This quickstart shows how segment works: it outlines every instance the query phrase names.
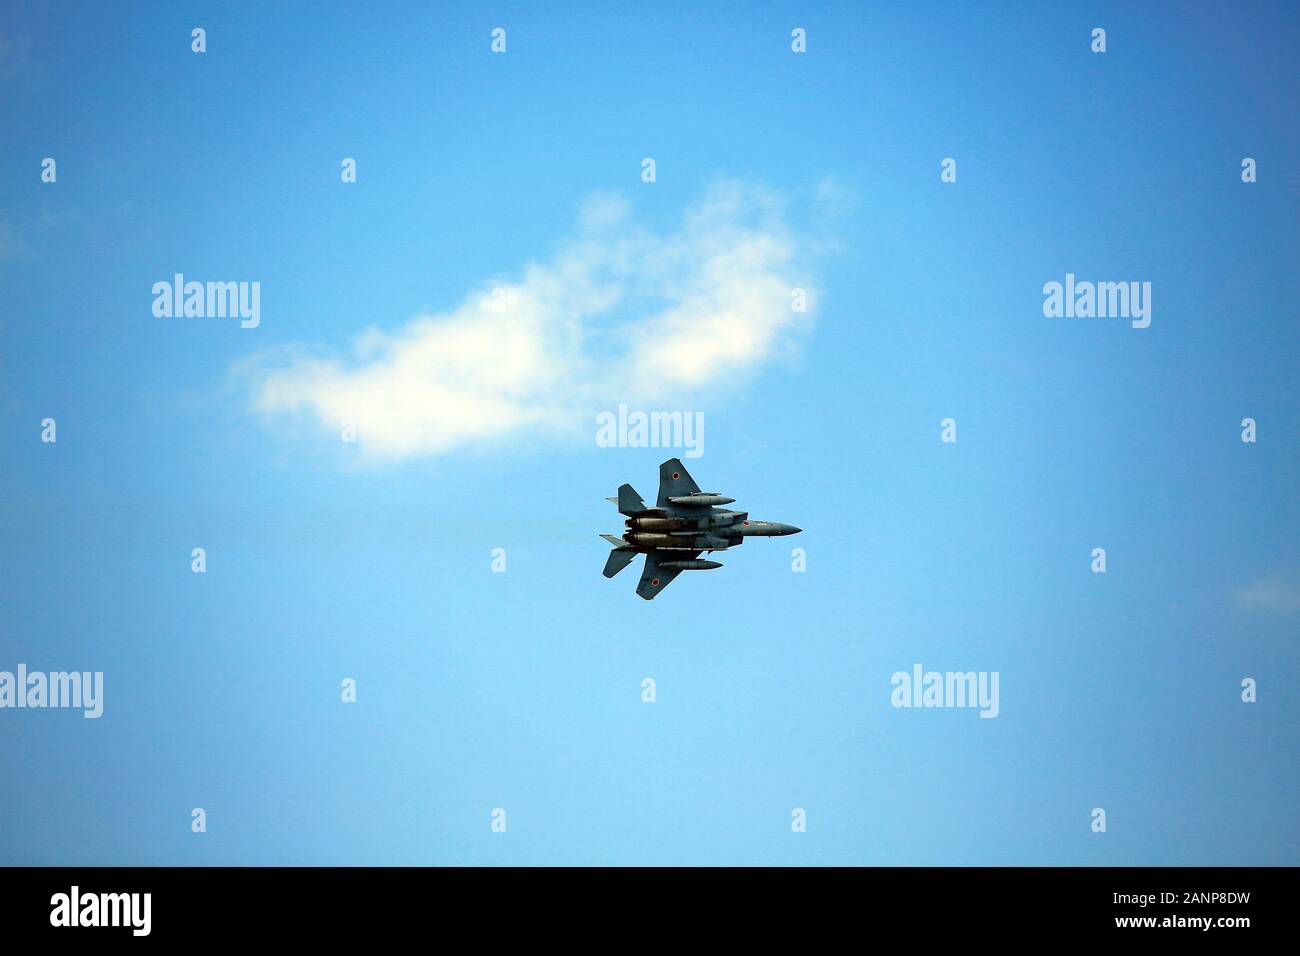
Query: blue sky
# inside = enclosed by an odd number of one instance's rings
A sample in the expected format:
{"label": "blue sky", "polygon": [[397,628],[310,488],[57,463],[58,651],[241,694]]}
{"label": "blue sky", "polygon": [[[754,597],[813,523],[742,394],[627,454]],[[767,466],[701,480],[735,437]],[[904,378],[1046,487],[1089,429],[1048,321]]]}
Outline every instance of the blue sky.
{"label": "blue sky", "polygon": [[[1295,79],[1296,16],[1290,5],[714,5],[126,5],[11,10],[0,29],[0,669],[104,671],[104,714],[0,709],[0,861],[48,864],[1297,864],[1300,509],[1297,482]],[[620,482],[652,496],[663,449],[596,447],[595,415],[619,404],[704,413],[705,454],[687,463],[699,484],[803,535],[751,542],[647,604],[634,595],[636,570],[600,577]],[[913,667],[999,672],[1000,714],[890,707],[891,674]],[[198,280],[260,282],[261,322],[154,317],[152,285],[179,272]],[[1044,317],[1042,287],[1065,278],[1152,283],[1152,321]],[[802,317],[772,303],[797,281],[816,305]],[[338,440],[339,401],[362,416],[358,443]],[[1089,52],[1092,28],[1107,29],[1107,52]],[[340,182],[342,158],[357,159],[357,183]],[[207,810],[207,833],[190,832],[193,807]],[[1107,549],[1107,573],[1090,572],[1093,548]],[[807,53],[790,51],[792,28],[807,30]],[[492,28],[507,30],[507,52],[490,52]],[[1257,160],[1258,182],[1241,182],[1242,158]],[[193,27],[207,29],[207,52],[190,51]],[[1258,680],[1258,702],[1240,700],[1244,677]],[[957,182],[939,181],[944,157],[957,160]],[[1241,442],[1242,418],[1257,420],[1258,441]],[[1106,809],[1107,833],[1091,832],[1092,808]],[[791,809],[807,811],[807,833],[791,832]]]}

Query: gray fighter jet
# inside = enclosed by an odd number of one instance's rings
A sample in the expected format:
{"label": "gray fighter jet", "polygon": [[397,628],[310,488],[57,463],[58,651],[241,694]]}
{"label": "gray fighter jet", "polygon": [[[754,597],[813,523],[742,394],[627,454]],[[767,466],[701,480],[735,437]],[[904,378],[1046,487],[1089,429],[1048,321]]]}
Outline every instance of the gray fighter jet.
{"label": "gray fighter jet", "polygon": [[619,487],[617,497],[608,498],[626,518],[624,536],[600,535],[613,546],[602,574],[611,579],[640,553],[647,555],[636,593],[645,600],[653,600],[681,571],[717,569],[723,566],[718,562],[699,558],[700,553],[725,550],[741,544],[750,536],[781,536],[799,533],[802,529],[784,524],[750,520],[747,513],[718,507],[733,503],[735,499],[711,492],[702,492],[680,460],[673,458],[660,465],[660,483],[656,508],[647,508],[641,496],[628,483]]}

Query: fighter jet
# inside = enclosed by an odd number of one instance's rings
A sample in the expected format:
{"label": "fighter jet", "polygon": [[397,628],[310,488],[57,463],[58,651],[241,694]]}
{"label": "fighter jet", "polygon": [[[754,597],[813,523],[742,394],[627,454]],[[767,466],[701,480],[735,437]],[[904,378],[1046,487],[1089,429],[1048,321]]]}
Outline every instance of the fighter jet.
{"label": "fighter jet", "polygon": [[626,530],[621,538],[606,534],[600,536],[613,546],[603,570],[604,577],[613,578],[639,554],[646,554],[644,568],[636,593],[645,600],[653,600],[681,571],[718,569],[723,566],[718,562],[699,558],[700,553],[726,550],[741,544],[750,536],[781,536],[799,533],[801,529],[790,525],[750,520],[748,514],[719,507],[735,502],[734,498],[701,490],[679,459],[673,458],[661,464],[657,507],[649,508],[630,484],[620,485],[617,497],[608,498],[626,518]]}

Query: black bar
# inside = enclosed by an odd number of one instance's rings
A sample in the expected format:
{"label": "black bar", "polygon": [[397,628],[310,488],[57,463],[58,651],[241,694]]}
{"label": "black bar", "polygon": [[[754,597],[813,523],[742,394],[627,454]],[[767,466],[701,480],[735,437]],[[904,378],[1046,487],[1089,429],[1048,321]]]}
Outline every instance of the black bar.
{"label": "black bar", "polygon": [[[918,941],[1104,937],[1157,943],[1207,939],[1218,944],[1287,932],[1295,871],[1287,868],[787,868],[687,869],[355,868],[11,868],[4,871],[0,919],[7,941],[36,937],[47,943],[146,939],[198,943],[288,940],[327,943],[397,940],[414,929],[464,930],[494,935],[547,927],[586,934],[596,928],[668,940],[664,933],[698,933],[697,926],[760,940],[771,932],[846,932],[869,937],[887,927],[906,928]],[[73,886],[80,905],[77,921],[102,911],[107,922],[117,910],[119,926],[54,926],[51,921],[71,922]],[[99,894],[149,894],[148,934],[136,933],[145,927],[143,897],[112,897],[103,907]]]}

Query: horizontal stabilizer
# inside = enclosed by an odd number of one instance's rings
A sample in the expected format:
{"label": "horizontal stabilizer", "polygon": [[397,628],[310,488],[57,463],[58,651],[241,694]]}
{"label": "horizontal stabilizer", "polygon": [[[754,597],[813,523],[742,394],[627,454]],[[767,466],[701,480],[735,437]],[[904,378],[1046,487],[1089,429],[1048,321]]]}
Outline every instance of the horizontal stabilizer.
{"label": "horizontal stabilizer", "polygon": [[634,549],[619,547],[609,553],[603,572],[605,577],[612,578],[630,563],[635,557],[637,553]]}

